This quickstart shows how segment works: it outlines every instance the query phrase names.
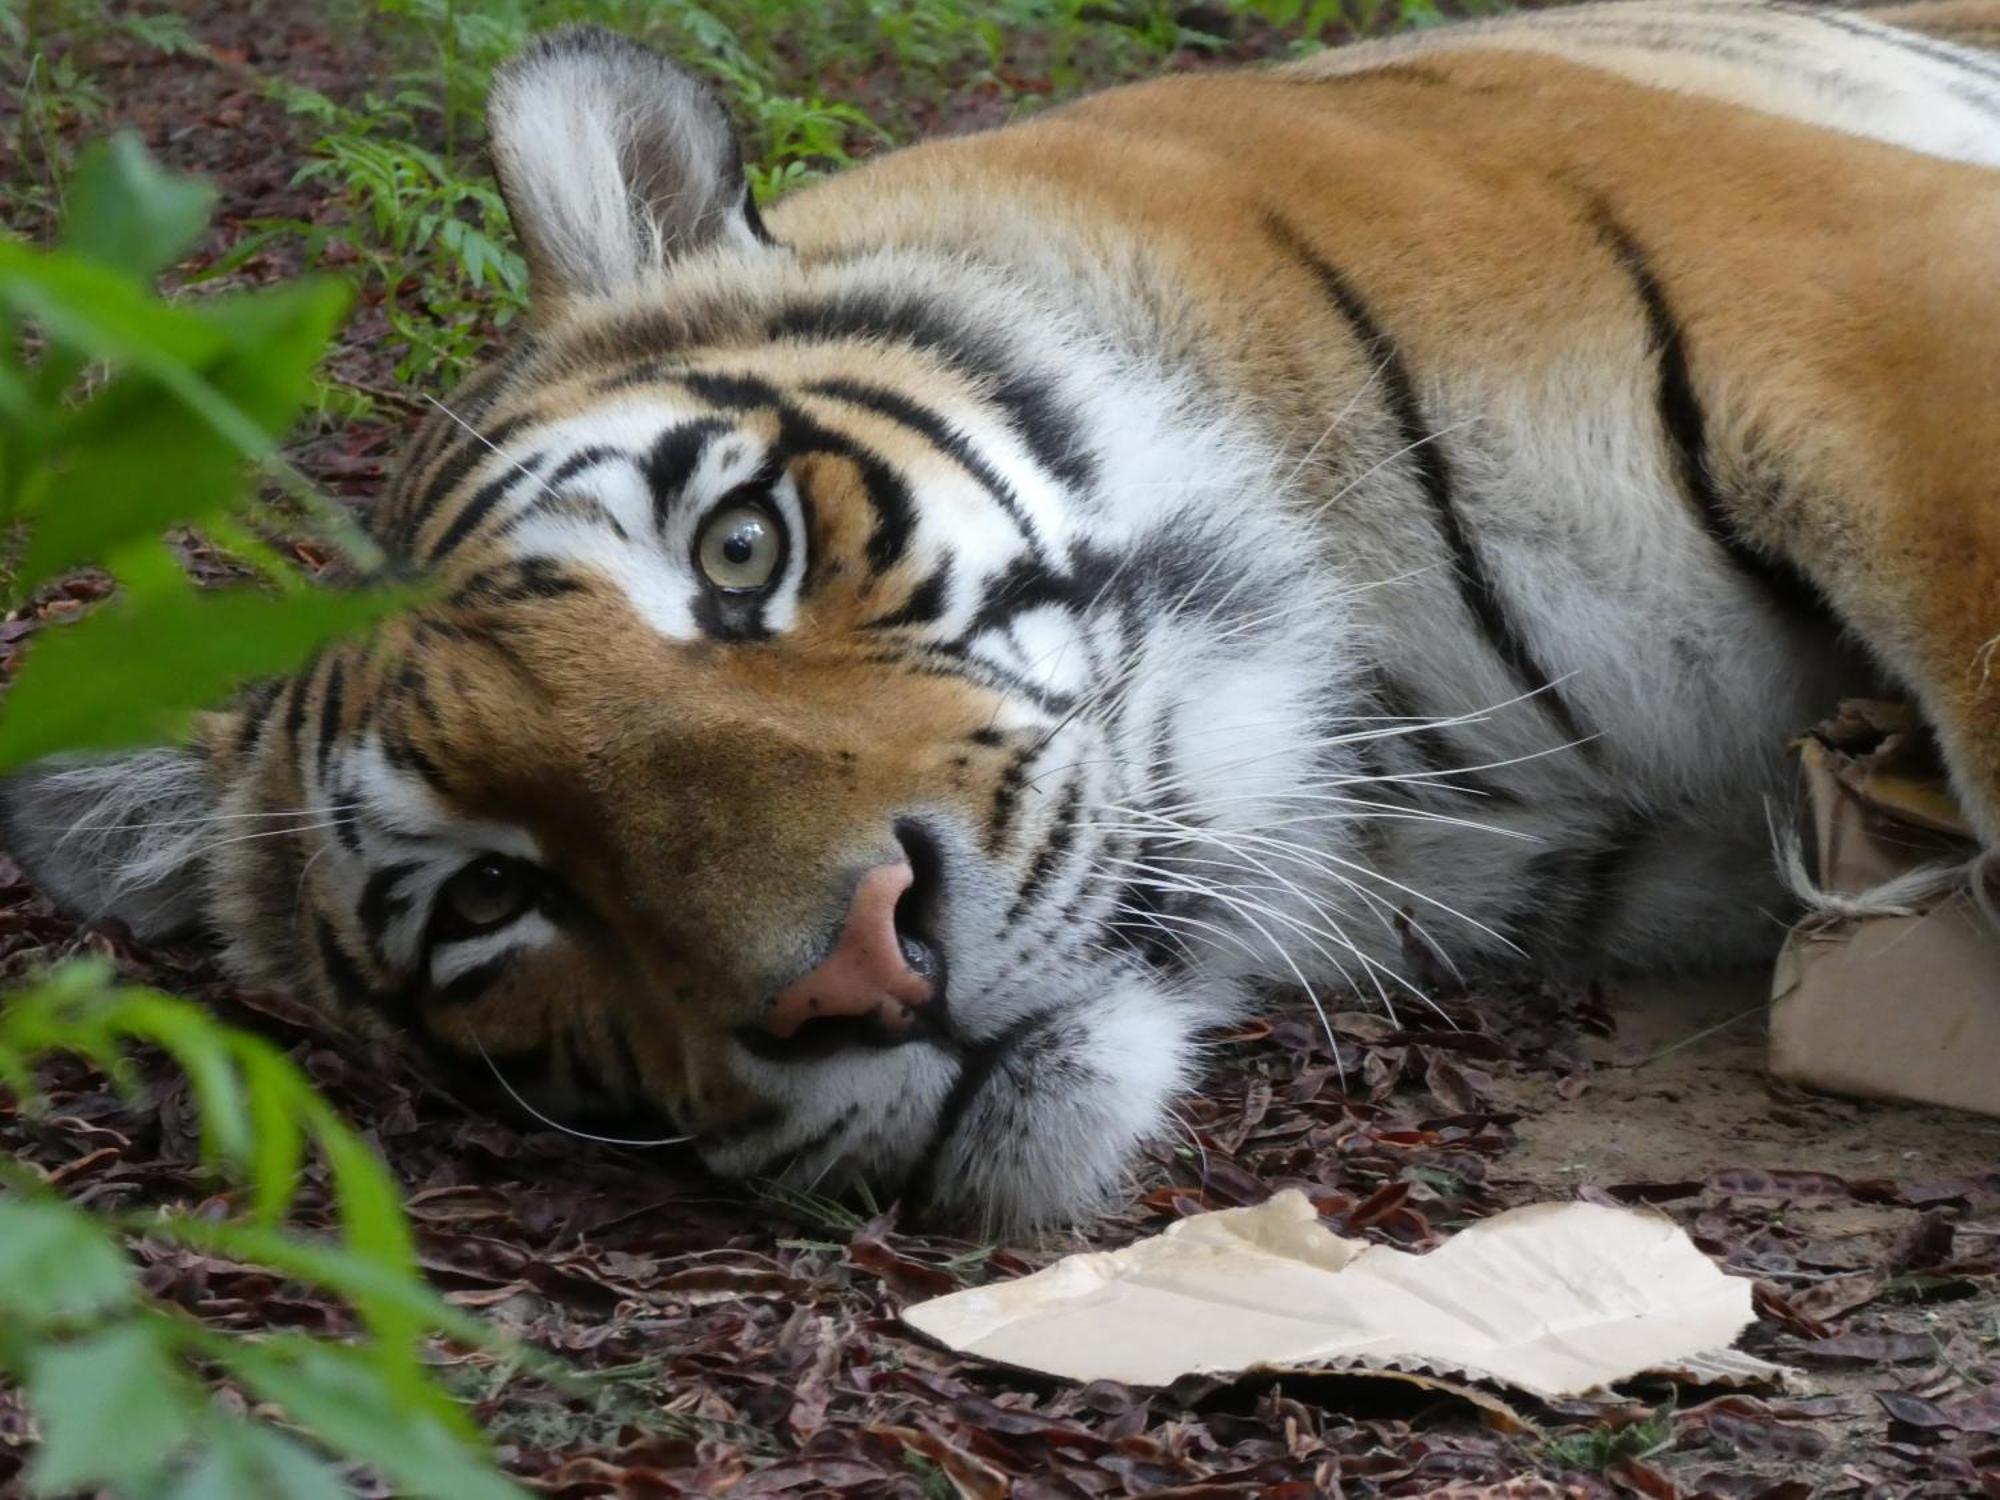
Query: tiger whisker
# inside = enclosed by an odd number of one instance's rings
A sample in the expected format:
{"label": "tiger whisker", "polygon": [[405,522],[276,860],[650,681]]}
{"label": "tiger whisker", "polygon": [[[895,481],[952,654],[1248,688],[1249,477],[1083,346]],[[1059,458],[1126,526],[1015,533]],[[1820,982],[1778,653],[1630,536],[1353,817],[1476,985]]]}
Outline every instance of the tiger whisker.
{"label": "tiger whisker", "polygon": [[[1351,879],[1335,874],[1330,877],[1367,907],[1369,913],[1389,936],[1397,934],[1396,920],[1399,915],[1424,937],[1427,945],[1436,946],[1420,923],[1407,913],[1400,913],[1382,898]],[[1252,865],[1211,858],[1160,853],[1155,858],[1177,866],[1187,864],[1215,865],[1227,869],[1256,868]],[[1318,910],[1325,909],[1283,876],[1273,876],[1284,882],[1282,886],[1268,889],[1284,889]],[[1406,980],[1396,976],[1401,983],[1426,1004],[1435,1007],[1431,998]],[[1239,885],[1233,889],[1254,890],[1267,888]],[[1384,997],[1385,1006],[1393,1015],[1393,1008]]]}
{"label": "tiger whisker", "polygon": [[1391,452],[1355,476],[1334,493],[1318,504],[1310,514],[1315,518],[1349,495],[1359,486],[1385,467],[1432,443],[1480,422],[1483,418],[1475,414],[1435,430]]}
{"label": "tiger whisker", "polygon": [[510,1099],[534,1119],[564,1134],[595,1143],[638,1148],[650,1148],[687,1143],[696,1138],[692,1133],[665,1138],[649,1139],[618,1138],[587,1132],[562,1123],[543,1113],[522,1096],[491,1057],[481,1040],[475,1037],[473,1043],[495,1079]]}
{"label": "tiger whisker", "polygon": [[[1203,865],[1232,870],[1248,870],[1265,876],[1276,884],[1269,886],[1246,885],[1238,881],[1216,889],[1240,893],[1269,892],[1291,896],[1312,912],[1333,924],[1334,931],[1320,933],[1337,941],[1367,967],[1377,967],[1380,963],[1366,955],[1338,925],[1338,911],[1268,864],[1237,849],[1221,846],[1227,852],[1238,854],[1239,860],[1233,861],[1204,856],[1163,854],[1155,857],[1173,865]],[[1420,999],[1429,999],[1409,981],[1382,966],[1381,971]],[[1163,871],[1150,862],[1120,859],[1113,861],[1164,874],[1179,874],[1175,871]],[[1281,914],[1273,910],[1270,915],[1282,920]],[[1353,883],[1342,881],[1343,885],[1351,887]]]}
{"label": "tiger whisker", "polygon": [[343,825],[347,819],[333,819],[326,821],[236,835],[204,844],[195,852],[200,856],[205,856],[219,849],[259,840],[332,830]]}
{"label": "tiger whisker", "polygon": [[558,492],[545,480],[538,476],[521,461],[508,457],[496,444],[442,401],[426,392],[423,398],[494,455],[502,459],[516,472],[540,489],[542,493],[552,498],[559,498]]}
{"label": "tiger whisker", "polygon": [[67,825],[30,824],[38,831],[53,831],[59,827],[65,828],[70,835],[114,831],[148,831],[165,828],[203,826],[226,822],[270,820],[316,816],[328,813],[344,813],[360,810],[364,804],[355,802],[257,812],[221,813],[192,817],[113,823],[83,821]]}
{"label": "tiger whisker", "polygon": [[[1135,883],[1162,890],[1203,896],[1215,900],[1228,907],[1258,932],[1270,946],[1273,955],[1288,969],[1317,1014],[1330,1045],[1335,1045],[1329,1016],[1315,988],[1292,957],[1287,944],[1281,943],[1260,918],[1260,913],[1295,929],[1303,925],[1263,903],[1242,898],[1193,880],[1174,877],[1171,872],[1127,877]],[[1301,935],[1326,960],[1349,988],[1356,986],[1339,959],[1314,938],[1309,930]],[[1393,1007],[1383,995],[1385,1008],[1393,1015]]]}
{"label": "tiger whisker", "polygon": [[1201,1185],[1206,1188],[1210,1172],[1210,1163],[1206,1148],[1192,1124],[1177,1108],[1170,1104],[1164,1107],[1165,1112],[1179,1127],[1198,1155],[1201,1168]]}
{"label": "tiger whisker", "polygon": [[[1382,715],[1368,720],[1371,727],[1284,745],[1229,763],[1216,769],[1239,769],[1277,756],[1396,738],[1400,736],[1482,724],[1495,715],[1556,687],[1554,682],[1460,714],[1410,719]],[[1449,767],[1430,772],[1389,775],[1355,776],[1355,781],[1421,778],[1436,780],[1485,770],[1500,769],[1577,747],[1597,737],[1587,736],[1509,759],[1462,767]],[[1232,726],[1211,726],[1217,733]]]}
{"label": "tiger whisker", "polygon": [[1149,808],[1103,807],[1091,809],[1150,819],[1157,827],[1165,826],[1198,841],[1211,841],[1227,847],[1244,842],[1271,846],[1334,875],[1336,869],[1379,882],[1450,915],[1525,957],[1524,950],[1503,934],[1445,902],[1367,866],[1315,847],[1234,830],[1222,831],[1181,822],[1155,814]]}

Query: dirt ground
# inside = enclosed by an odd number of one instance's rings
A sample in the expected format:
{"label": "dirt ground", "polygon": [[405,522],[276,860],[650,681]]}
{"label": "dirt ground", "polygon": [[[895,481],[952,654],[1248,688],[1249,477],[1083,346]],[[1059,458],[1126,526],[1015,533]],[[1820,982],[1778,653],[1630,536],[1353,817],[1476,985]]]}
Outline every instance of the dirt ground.
{"label": "dirt ground", "polygon": [[[274,997],[229,987],[199,950],[141,950],[111,934],[78,931],[0,860],[0,978],[74,952],[106,954],[130,977],[193,996],[281,1041],[343,1113],[363,1126],[406,1186],[427,1272],[445,1293],[602,1379],[590,1397],[556,1391],[483,1356],[449,1355],[448,1371],[514,1474],[540,1493],[566,1497],[700,1495],[1341,1496],[2000,1497],[2000,1123],[1945,1112],[1812,1098],[1763,1074],[1762,977],[1648,995],[1498,991],[1461,995],[1409,1030],[1367,1013],[1336,1016],[1339,1056],[1298,1004],[1283,997],[1219,1047],[1213,1076],[1136,1171],[1129,1202],[1085,1232],[1031,1244],[970,1243],[872,1208],[716,1184],[679,1153],[607,1150],[469,1113],[398,1049]],[[1657,1206],[1721,1264],[1756,1281],[1760,1318],[1745,1346],[1800,1371],[1792,1390],[1732,1392],[1636,1387],[1598,1401],[1522,1407],[1523,1426],[1497,1427],[1466,1401],[1349,1381],[1192,1382],[1165,1392],[1067,1386],[955,1360],[901,1330],[894,1314],[911,1300],[1029,1270],[1068,1249],[1121,1244],[1196,1211],[1259,1201],[1279,1187],[1301,1188],[1334,1230],[1425,1251],[1469,1221],[1524,1201],[1575,1196]],[[369,46],[303,6],[190,10],[210,53],[122,74],[113,112],[174,164],[215,175],[224,190],[213,255],[256,216],[314,214],[313,189],[289,183],[308,137],[253,85],[266,72],[339,94],[367,79]],[[30,1118],[0,1101],[0,1148],[55,1175],[81,1200],[110,1206],[226,1204],[199,1164],[185,1084],[155,1062],[132,1104],[85,1067],[53,1069],[50,1110]],[[388,394],[376,414],[306,433],[294,457],[326,489],[365,509],[417,410],[384,368],[380,308],[363,298],[335,368]],[[223,1330],[351,1328],[347,1312],[256,1270],[141,1244],[148,1289]],[[0,672],[42,624],[102,595],[86,578],[0,624]],[[8,1492],[36,1438],[32,1414],[0,1390],[0,1495]],[[292,269],[276,252],[244,268],[253,279]],[[303,1224],[324,1223],[325,1196],[308,1189]]]}
{"label": "dirt ground", "polygon": [[[1575,1092],[1531,1064],[1498,1070],[1490,1097],[1500,1109],[1516,1113],[1515,1144],[1493,1161],[1494,1184],[1530,1198],[1560,1198],[1612,1184],[1645,1185],[1612,1196],[1656,1202],[1700,1235],[1720,1207],[1741,1201],[1771,1205],[1772,1220],[1757,1243],[1727,1252],[1725,1261],[1756,1272],[1806,1316],[1866,1293],[1876,1293],[1831,1339],[1802,1339],[1796,1329],[1773,1344],[1775,1357],[1795,1362],[1794,1394],[1815,1402],[1825,1453],[1776,1455],[1759,1465],[1768,1476],[1833,1487],[1864,1454],[1881,1408],[1869,1396],[1882,1383],[1876,1357],[1901,1353],[1909,1366],[1954,1345],[1986,1351],[2000,1338],[2000,1303],[1989,1292],[1943,1298],[1896,1295],[1896,1261],[1948,1223],[1958,1252],[1989,1256],[2000,1239],[2000,1217],[1984,1192],[1985,1216],[1939,1218],[1931,1192],[1950,1182],[1999,1184],[2000,1121],[1947,1110],[1818,1095],[1776,1081],[1766,1069],[1768,974],[1747,972],[1699,980],[1629,986],[1606,997],[1617,1033],[1587,1038],[1580,1050],[1592,1066],[1587,1087]],[[1659,1469],[1682,1478],[1701,1465],[1697,1454],[1663,1454]],[[1917,1292],[1922,1277],[1905,1271],[1905,1291]]]}
{"label": "dirt ground", "polygon": [[1765,1007],[1770,977],[1761,971],[1712,978],[1627,986],[1606,997],[1619,1030],[1614,1038],[1591,1039],[1583,1050],[1595,1068],[1590,1088],[1570,1099],[1550,1087],[1547,1079],[1528,1070],[1496,1080],[1495,1102],[1520,1112],[1516,1144],[1495,1167],[1552,1195],[1566,1195],[1584,1183],[1701,1179],[1726,1150],[1732,1165],[1781,1172],[1809,1155],[1818,1171],[1849,1179],[1973,1176],[2000,1166],[2000,1122],[1956,1111],[1835,1098],[1790,1088],[1767,1073]]}

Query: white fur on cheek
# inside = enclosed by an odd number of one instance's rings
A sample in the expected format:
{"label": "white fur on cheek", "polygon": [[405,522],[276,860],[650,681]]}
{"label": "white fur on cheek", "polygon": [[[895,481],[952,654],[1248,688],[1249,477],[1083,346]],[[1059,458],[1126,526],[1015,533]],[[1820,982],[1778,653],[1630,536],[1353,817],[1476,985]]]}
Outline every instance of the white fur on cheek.
{"label": "white fur on cheek", "polygon": [[445,985],[491,961],[511,952],[548,946],[556,941],[558,933],[551,921],[537,913],[530,913],[501,930],[465,940],[440,945],[430,960],[430,977],[434,984]]}
{"label": "white fur on cheek", "polygon": [[143,937],[159,937],[196,922],[200,915],[202,859],[227,843],[278,826],[271,820],[220,815],[204,765],[196,756],[178,749],[153,749],[106,757],[73,757],[45,763],[5,782],[0,815],[9,852],[63,904],[94,918],[112,916],[124,921]]}
{"label": "white fur on cheek", "polygon": [[995,1061],[938,1157],[930,1188],[939,1207],[1005,1229],[1064,1223],[1092,1212],[1114,1196],[1137,1144],[1162,1129],[1172,1099],[1190,1085],[1196,1029],[1213,1025],[1233,1008],[1235,998],[1209,982],[1199,1006],[1145,975],[1114,980],[1106,991],[1035,1020]]}

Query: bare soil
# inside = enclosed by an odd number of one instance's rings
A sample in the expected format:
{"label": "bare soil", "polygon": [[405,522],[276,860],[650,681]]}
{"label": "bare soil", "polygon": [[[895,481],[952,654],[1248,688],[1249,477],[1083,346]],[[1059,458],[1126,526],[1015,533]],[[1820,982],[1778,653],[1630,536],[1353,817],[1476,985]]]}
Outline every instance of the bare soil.
{"label": "bare soil", "polygon": [[1593,1067],[1588,1088],[1568,1098],[1544,1074],[1512,1068],[1495,1080],[1494,1102],[1520,1112],[1516,1145],[1496,1162],[1496,1172],[1532,1185],[1545,1195],[1563,1197],[1585,1183],[1702,1179],[1724,1158],[1736,1166],[1784,1171],[1809,1155],[1817,1170],[1849,1179],[1971,1176],[2000,1166],[2000,1122],[1955,1111],[1815,1095],[1774,1080],[1766,1069],[1768,975],[1762,971],[1624,987],[1606,1000],[1619,1029],[1614,1037],[1588,1039],[1582,1050]]}

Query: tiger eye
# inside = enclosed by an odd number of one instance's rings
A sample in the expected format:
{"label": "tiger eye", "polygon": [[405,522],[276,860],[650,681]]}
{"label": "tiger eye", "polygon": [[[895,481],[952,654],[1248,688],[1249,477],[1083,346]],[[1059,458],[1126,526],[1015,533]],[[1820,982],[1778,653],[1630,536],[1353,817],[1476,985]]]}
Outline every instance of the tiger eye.
{"label": "tiger eye", "polygon": [[722,506],[705,523],[698,541],[697,555],[701,569],[711,584],[726,591],[739,592],[764,588],[772,582],[782,558],[782,536],[776,519],[763,506],[745,503]]}
{"label": "tiger eye", "polygon": [[438,895],[443,910],[464,936],[495,929],[520,915],[533,902],[534,884],[526,867],[520,861],[491,856],[476,860],[451,876]]}

